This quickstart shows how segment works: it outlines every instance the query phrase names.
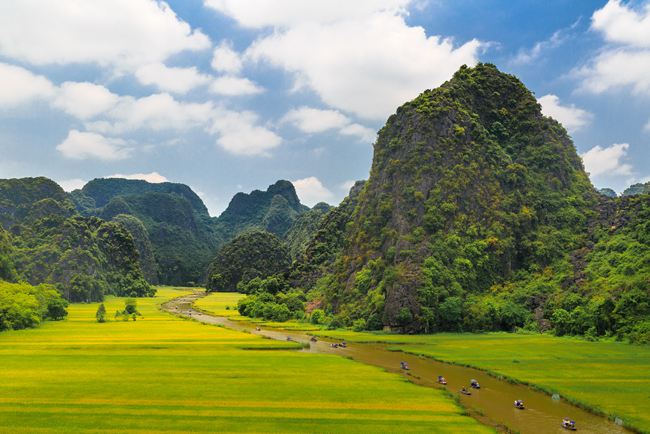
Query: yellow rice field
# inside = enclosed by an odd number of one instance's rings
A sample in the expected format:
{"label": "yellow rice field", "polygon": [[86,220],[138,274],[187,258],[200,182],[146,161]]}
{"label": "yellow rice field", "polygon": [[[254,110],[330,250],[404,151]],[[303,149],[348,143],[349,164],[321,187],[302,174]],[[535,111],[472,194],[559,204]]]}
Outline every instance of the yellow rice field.
{"label": "yellow rice field", "polygon": [[[45,323],[40,329],[0,333],[0,432],[23,433],[328,433],[485,433],[493,431],[461,413],[460,409],[440,392],[410,384],[402,377],[337,356],[309,354],[285,349],[300,347],[293,343],[273,340],[182,319],[157,311],[158,304],[181,293],[162,288],[154,299],[137,299],[143,317],[134,322],[113,321],[103,324],[95,323],[96,304],[71,305],[67,321]],[[105,304],[110,317],[123,306],[123,299],[109,298]]]}

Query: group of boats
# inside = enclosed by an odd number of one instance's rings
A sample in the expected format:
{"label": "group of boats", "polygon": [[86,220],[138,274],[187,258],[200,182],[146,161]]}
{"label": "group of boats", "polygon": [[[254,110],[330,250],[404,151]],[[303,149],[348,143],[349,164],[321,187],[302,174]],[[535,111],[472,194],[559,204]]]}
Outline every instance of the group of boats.
{"label": "group of boats", "polygon": [[[463,386],[459,393],[466,395],[471,395],[471,389],[480,389],[481,387],[479,383],[475,379],[471,379],[470,385],[470,389],[468,389]],[[562,427],[569,430],[577,430],[574,422],[569,417],[565,417],[562,422]],[[520,399],[514,401],[514,407],[521,410],[525,409],[525,407],[522,400]],[[447,385],[447,381],[441,374],[438,378],[437,382],[442,385]],[[409,370],[408,363],[402,362],[400,367],[404,370]]]}

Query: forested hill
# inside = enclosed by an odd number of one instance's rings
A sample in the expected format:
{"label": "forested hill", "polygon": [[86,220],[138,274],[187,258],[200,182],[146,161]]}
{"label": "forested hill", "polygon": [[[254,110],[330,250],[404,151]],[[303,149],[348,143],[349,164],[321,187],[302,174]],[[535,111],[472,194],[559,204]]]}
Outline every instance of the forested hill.
{"label": "forested hill", "polygon": [[216,230],[226,239],[231,239],[243,233],[258,231],[266,231],[281,237],[289,230],[299,214],[310,209],[301,204],[292,183],[285,180],[281,180],[268,187],[266,191],[255,190],[248,194],[239,192],[233,197],[227,208],[215,221]]}
{"label": "forested hill", "polygon": [[328,215],[304,259],[283,275],[296,288],[311,293],[312,304],[331,312],[345,325],[372,328],[387,326],[405,332],[511,330],[516,327],[534,331],[552,328],[559,334],[636,336],[650,331],[650,262],[650,216],[648,195],[613,199],[595,191],[567,132],[557,121],[544,117],[534,96],[516,77],[498,71],[492,64],[479,64],[474,68],[462,67],[451,80],[398,108],[378,134],[370,176],[357,199],[358,203],[350,210],[350,199]]}
{"label": "forested hill", "polygon": [[90,181],[81,189],[70,192],[68,196],[75,204],[80,213],[91,213],[94,208],[102,208],[111,201],[114,197],[134,194],[155,193],[159,193],[174,194],[187,199],[190,203],[193,210],[202,215],[208,216],[208,211],[200,197],[189,187],[183,184],[166,182],[160,183],[152,183],[142,180],[136,180],[117,178],[100,178]]}
{"label": "forested hill", "polygon": [[49,179],[43,177],[0,180],[0,221],[5,230],[0,230],[0,279],[7,281],[22,281],[35,285],[43,283],[54,285],[62,296],[71,301],[101,300],[105,294],[146,296],[156,292],[144,280],[138,260],[138,253],[132,236],[122,225],[107,223],[95,217],[85,218],[78,215],[72,203],[66,196],[62,188]]}

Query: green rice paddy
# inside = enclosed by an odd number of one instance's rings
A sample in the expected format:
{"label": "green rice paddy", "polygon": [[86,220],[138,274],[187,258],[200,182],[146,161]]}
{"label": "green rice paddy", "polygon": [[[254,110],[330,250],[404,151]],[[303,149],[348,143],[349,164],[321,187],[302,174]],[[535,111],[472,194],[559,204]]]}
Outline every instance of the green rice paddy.
{"label": "green rice paddy", "polygon": [[496,375],[534,385],[549,393],[558,393],[563,397],[590,410],[618,416],[624,420],[626,425],[650,433],[650,347],[613,342],[591,342],[560,338],[544,335],[521,335],[500,333],[490,334],[446,334],[405,336],[401,335],[358,333],[347,331],[327,331],[313,334],[343,339],[352,342],[382,342],[407,345],[388,348],[490,371]]}
{"label": "green rice paddy", "polygon": [[[485,433],[493,431],[461,413],[461,409],[439,391],[413,385],[400,376],[336,356],[310,354],[277,349],[298,348],[297,344],[273,340],[182,319],[157,311],[157,304],[179,295],[178,291],[162,288],[154,299],[137,299],[143,317],[133,321],[114,320],[101,324],[95,322],[96,304],[71,305],[67,321],[44,323],[40,329],[0,333],[0,432],[27,433],[187,433],[209,432],[230,433]],[[109,298],[105,303],[109,315],[123,308],[123,299]]]}

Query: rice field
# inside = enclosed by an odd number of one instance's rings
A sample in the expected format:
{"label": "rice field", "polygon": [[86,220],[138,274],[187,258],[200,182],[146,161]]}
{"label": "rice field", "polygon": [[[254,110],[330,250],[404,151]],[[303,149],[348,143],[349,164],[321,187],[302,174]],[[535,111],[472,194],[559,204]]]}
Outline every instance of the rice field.
{"label": "rice field", "polygon": [[215,316],[222,316],[226,317],[235,316],[239,316],[239,312],[237,310],[237,302],[246,295],[237,293],[212,293],[198,300],[194,305],[195,307],[208,314]]}
{"label": "rice field", "polygon": [[[191,433],[205,432],[236,433],[486,433],[493,431],[464,415],[461,409],[439,391],[413,385],[400,376],[336,356],[311,354],[281,349],[298,348],[299,344],[273,340],[182,319],[157,311],[158,304],[181,293],[164,288],[153,299],[138,299],[141,316],[135,321],[112,320],[103,324],[95,323],[96,304],[71,305],[67,321],[47,322],[39,329],[0,333],[0,432],[27,433]],[[123,307],[123,299],[110,298],[104,303],[110,318]]]}
{"label": "rice field", "polygon": [[446,334],[405,336],[389,334],[383,335],[345,331],[328,331],[313,334],[343,339],[352,342],[381,342],[410,345],[389,347],[390,350],[397,350],[482,369],[507,378],[534,385],[549,393],[558,393],[566,399],[592,411],[604,413],[622,418],[626,425],[650,434],[650,347],[614,342],[591,342],[541,335],[521,335],[500,333],[488,334]]}

